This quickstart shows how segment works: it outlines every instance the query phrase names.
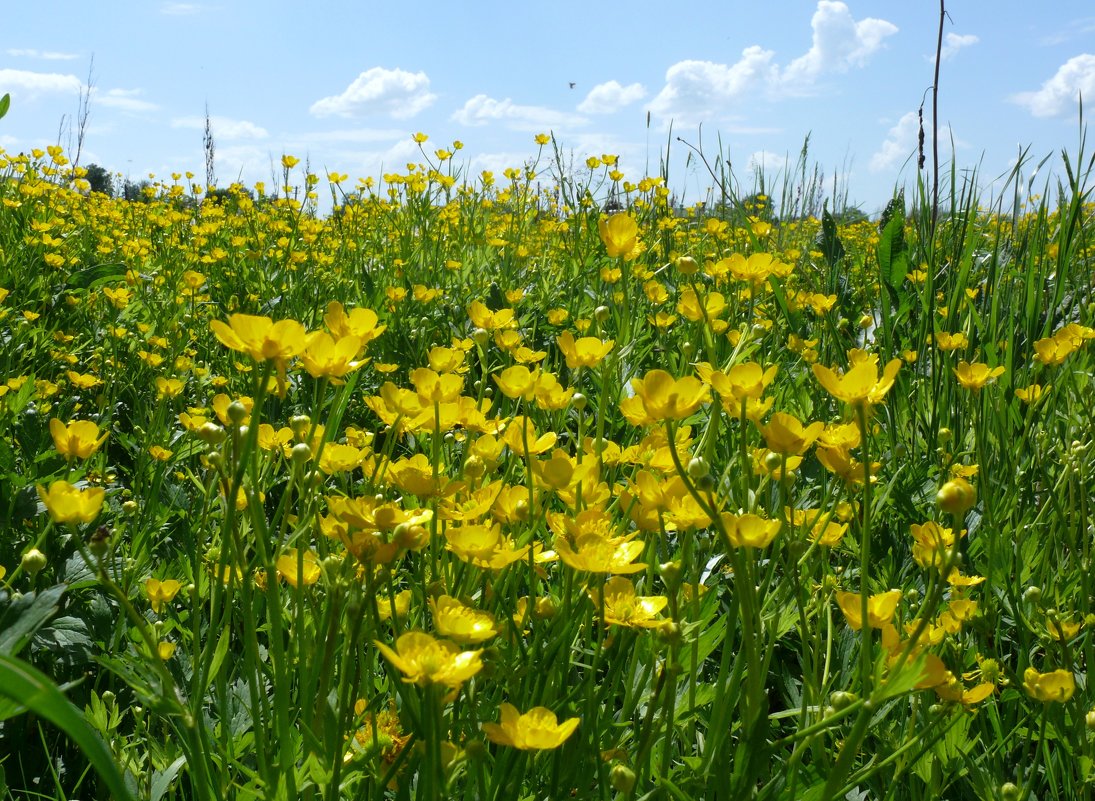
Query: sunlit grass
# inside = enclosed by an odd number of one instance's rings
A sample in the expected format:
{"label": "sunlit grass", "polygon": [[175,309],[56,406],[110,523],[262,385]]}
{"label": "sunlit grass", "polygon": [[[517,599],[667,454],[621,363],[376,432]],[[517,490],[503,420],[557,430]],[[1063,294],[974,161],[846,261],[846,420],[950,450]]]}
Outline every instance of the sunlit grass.
{"label": "sunlit grass", "polygon": [[[0,653],[22,659],[61,685],[111,752],[132,793],[141,798],[965,798],[1088,797],[1095,719],[1086,673],[1092,654],[1092,252],[1086,171],[1055,197],[1008,209],[956,190],[933,232],[930,210],[897,197],[879,222],[797,214],[760,190],[714,207],[675,207],[664,176],[626,180],[610,154],[591,157],[586,173],[551,182],[550,137],[524,167],[470,177],[420,135],[421,163],[378,181],[304,175],[287,155],[278,191],[234,186],[212,198],[182,175],[151,185],[141,202],[88,194],[60,151],[0,158],[0,584]],[[0,684],[0,784],[12,798],[94,796],[86,744]],[[315,193],[327,189],[336,211],[317,217]]]}

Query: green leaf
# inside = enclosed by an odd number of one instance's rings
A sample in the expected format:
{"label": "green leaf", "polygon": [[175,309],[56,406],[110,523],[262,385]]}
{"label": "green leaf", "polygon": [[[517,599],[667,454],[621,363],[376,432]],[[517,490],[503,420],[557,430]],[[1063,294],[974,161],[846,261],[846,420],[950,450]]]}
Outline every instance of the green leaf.
{"label": "green leaf", "polygon": [[7,113],[10,107],[10,93],[5,93],[0,99],[0,118],[3,118]]}
{"label": "green leaf", "polygon": [[58,610],[61,597],[65,590],[66,585],[57,585],[37,593],[31,592],[13,601],[0,614],[0,655],[15,656],[30,642],[34,635]]}
{"label": "green leaf", "polygon": [[87,624],[82,618],[66,616],[55,619],[50,625],[38,631],[33,640],[33,648],[41,650],[45,650],[62,663],[75,666],[83,666],[91,663],[94,644],[88,632]]}
{"label": "green leaf", "polygon": [[903,193],[899,193],[897,197],[893,198],[888,204],[882,215],[880,222],[880,235],[878,247],[878,255],[882,278],[886,285],[896,292],[901,289],[908,271],[908,249],[904,234],[905,206]]}
{"label": "green leaf", "polygon": [[839,260],[844,256],[846,251],[838,234],[837,225],[832,215],[826,208],[823,212],[822,219],[822,229],[818,237],[817,244],[830,269],[834,268]]}
{"label": "green leaf", "polygon": [[160,801],[169,788],[172,781],[186,762],[185,755],[177,758],[172,764],[162,771],[157,771],[154,775],[151,785],[150,792],[150,801]]}
{"label": "green leaf", "polygon": [[50,721],[76,743],[104,782],[114,798],[126,801],[133,801],[133,797],[108,748],[87,722],[80,711],[67,699],[49,678],[21,660],[0,652],[0,696],[19,701],[35,714]]}
{"label": "green leaf", "polygon": [[75,271],[68,279],[68,288],[81,289],[93,289],[105,284],[114,283],[125,280],[126,268],[124,264],[118,263],[105,263],[90,266],[81,270]]}

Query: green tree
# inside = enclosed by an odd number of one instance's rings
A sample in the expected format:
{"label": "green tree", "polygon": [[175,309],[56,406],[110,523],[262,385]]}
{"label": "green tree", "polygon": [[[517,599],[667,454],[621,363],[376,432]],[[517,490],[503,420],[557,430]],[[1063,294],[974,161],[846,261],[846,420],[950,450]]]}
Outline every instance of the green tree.
{"label": "green tree", "polygon": [[113,179],[110,173],[103,167],[94,163],[90,163],[86,168],[86,173],[85,178],[90,185],[90,191],[102,193],[112,198],[114,194]]}

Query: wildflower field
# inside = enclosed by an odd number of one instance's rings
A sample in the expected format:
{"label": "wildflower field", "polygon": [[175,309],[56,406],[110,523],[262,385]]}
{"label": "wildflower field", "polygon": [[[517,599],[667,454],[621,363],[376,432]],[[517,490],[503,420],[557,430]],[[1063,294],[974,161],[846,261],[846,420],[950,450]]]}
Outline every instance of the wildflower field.
{"label": "wildflower field", "polygon": [[[1095,660],[1093,366],[1095,248],[1087,155],[1065,156],[1061,183],[1031,188],[1016,171],[991,200],[952,173],[936,215],[924,187],[871,221],[832,213],[795,175],[741,192],[725,177],[708,205],[677,207],[664,177],[623,176],[607,153],[566,174],[548,136],[538,136],[528,163],[499,175],[469,175],[419,134],[421,161],[377,181],[306,174],[295,157],[282,157],[282,185],[209,191],[181,174],[150,185],[136,201],[93,194],[59,149],[0,158],[0,799],[71,799],[965,799],[1090,798],[1095,780],[1095,697],[1085,683]],[[330,192],[335,211],[317,215],[314,195]]]}

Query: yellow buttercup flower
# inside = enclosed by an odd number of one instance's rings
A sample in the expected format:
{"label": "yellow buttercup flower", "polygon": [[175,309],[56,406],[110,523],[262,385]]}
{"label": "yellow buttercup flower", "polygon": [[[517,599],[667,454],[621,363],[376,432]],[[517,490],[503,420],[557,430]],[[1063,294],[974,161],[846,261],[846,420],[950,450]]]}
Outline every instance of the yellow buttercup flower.
{"label": "yellow buttercup flower", "polygon": [[[709,383],[726,403],[727,410],[739,415],[741,402],[747,400],[757,400],[761,398],[768,386],[774,380],[779,366],[773,365],[765,370],[758,363],[746,362],[733,366],[728,372],[712,371],[705,377],[701,371],[701,377]],[[734,403],[735,409],[729,409],[730,401]]]}
{"label": "yellow buttercup flower", "polygon": [[298,355],[308,347],[312,338],[301,323],[288,319],[275,322],[269,317],[243,314],[232,314],[227,323],[220,320],[210,321],[210,328],[219,341],[229,349],[248,354],[256,361],[272,361],[282,369],[288,360]]}
{"label": "yellow buttercup flower", "polygon": [[600,609],[602,597],[605,622],[609,624],[640,628],[651,628],[660,625],[663,620],[656,616],[668,605],[668,599],[664,596],[638,596],[631,580],[622,576],[615,576],[605,581],[602,591],[592,590],[588,592],[595,605]]}
{"label": "yellow buttercup flower", "polygon": [[643,542],[619,538],[602,536],[596,532],[577,536],[573,545],[564,537],[555,537],[555,548],[564,563],[575,570],[597,573],[625,574],[634,573],[646,569],[646,564],[633,562],[646,548]]}
{"label": "yellow buttercup flower", "polygon": [[606,219],[602,218],[598,222],[600,237],[605,245],[608,256],[628,258],[637,255],[639,228],[637,222],[629,215],[625,213],[616,213]]}
{"label": "yellow buttercup flower", "polygon": [[423,631],[409,631],[397,638],[395,650],[379,641],[373,642],[388,661],[405,676],[403,681],[421,686],[440,684],[455,689],[482,670],[481,651],[462,651],[449,640],[438,640]]}
{"label": "yellow buttercup flower", "polygon": [[1032,667],[1028,667],[1024,673],[1023,687],[1029,696],[1044,703],[1055,702],[1065,702],[1072,698],[1075,691],[1075,680],[1071,671],[1062,669],[1055,670],[1048,673],[1041,673]]}
{"label": "yellow buttercup flower", "polygon": [[515,365],[504,370],[498,375],[493,378],[503,393],[509,398],[531,400],[535,397],[541,375],[539,368],[529,369],[522,365]]}
{"label": "yellow buttercup flower", "polygon": [[477,644],[493,637],[498,633],[494,619],[490,614],[466,605],[457,599],[446,595],[436,598],[431,598],[429,602],[435,626],[439,633],[461,644]]}
{"label": "yellow buttercup flower", "polygon": [[877,358],[872,356],[855,364],[845,373],[841,375],[820,364],[813,364],[812,369],[817,379],[826,391],[836,399],[854,406],[879,404],[891,388],[902,363],[900,359],[894,359],[888,362],[880,378],[877,373]]}
{"label": "yellow buttercup flower", "polygon": [[301,354],[301,361],[306,371],[315,378],[325,377],[331,379],[331,383],[338,385],[344,376],[364,365],[367,360],[358,360],[357,357],[363,346],[362,340],[357,336],[351,335],[340,337],[337,341],[327,332],[319,332],[312,337],[308,346]]}
{"label": "yellow buttercup flower", "polygon": [[55,523],[90,523],[99,516],[105,496],[105,491],[100,487],[78,488],[63,480],[53,481],[48,490],[41,485],[37,486],[38,495]]}
{"label": "yellow buttercup flower", "polygon": [[547,750],[557,748],[573,734],[579,723],[579,718],[575,717],[559,723],[555,713],[544,707],[536,707],[521,715],[515,707],[507,703],[502,703],[500,709],[500,723],[484,723],[482,729],[484,733],[492,742],[524,750]]}
{"label": "yellow buttercup flower", "polygon": [[378,337],[386,330],[387,326],[379,324],[377,313],[369,308],[354,308],[348,314],[341,303],[337,301],[333,301],[327,305],[327,311],[324,317],[324,322],[333,336],[339,339],[349,336],[354,336],[360,338],[362,346],[366,346]]}
{"label": "yellow buttercup flower", "polygon": [[[884,593],[868,596],[868,627],[873,628],[882,628],[892,620],[902,596],[901,590],[895,589]],[[862,596],[857,593],[837,591],[836,600],[848,623],[851,628],[858,631],[862,628]]]}
{"label": "yellow buttercup flower", "polygon": [[984,363],[968,363],[963,359],[954,371],[959,383],[965,388],[977,392],[987,384],[993,381],[1005,372],[1005,368],[1001,366],[990,368]]}
{"label": "yellow buttercup flower", "polygon": [[74,421],[66,425],[56,418],[51,418],[50,423],[50,431],[57,451],[67,460],[88,458],[98,451],[108,435],[104,432],[101,436],[98,426],[90,421]]}
{"label": "yellow buttercup flower", "polygon": [[[279,557],[275,564],[278,575],[294,588],[300,585],[310,585],[315,583],[319,580],[321,573],[318,557],[314,551],[306,550],[301,557],[297,548],[287,548]],[[297,564],[300,559],[302,564]]]}
{"label": "yellow buttercup flower", "polygon": [[648,372],[643,378],[632,379],[631,385],[636,395],[621,403],[620,408],[629,421],[638,425],[647,425],[654,422],[685,419],[695,412],[709,397],[708,389],[696,378],[692,376],[677,379],[665,370],[656,369]]}
{"label": "yellow buttercup flower", "polygon": [[775,453],[786,455],[801,455],[812,445],[825,428],[824,423],[819,421],[805,426],[793,415],[777,411],[772,417],[767,425],[761,427],[761,431],[765,438],[768,448]]}
{"label": "yellow buttercup flower", "polygon": [[156,392],[159,399],[178,397],[182,392],[185,386],[182,380],[175,378],[166,378],[158,375],[155,380]]}
{"label": "yellow buttercup flower", "polygon": [[1042,385],[1036,383],[1025,387],[1015,389],[1015,396],[1024,403],[1031,404],[1035,403],[1042,398],[1045,393],[1049,391],[1050,386],[1043,387]]}
{"label": "yellow buttercup flower", "polygon": [[596,368],[612,350],[615,344],[614,340],[603,341],[595,337],[583,337],[576,340],[571,332],[566,331],[556,339],[569,369],[575,369],[582,367]]}
{"label": "yellow buttercup flower", "polygon": [[727,537],[733,547],[765,548],[774,540],[781,527],[781,521],[768,519],[749,513],[739,515],[727,513],[722,513],[720,517],[725,528]]}
{"label": "yellow buttercup flower", "polygon": [[173,579],[160,580],[155,578],[150,578],[145,581],[144,590],[153,611],[158,614],[165,603],[170,603],[181,588],[180,582]]}

